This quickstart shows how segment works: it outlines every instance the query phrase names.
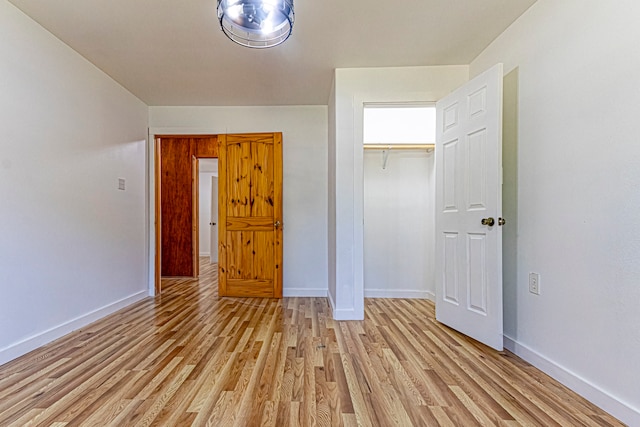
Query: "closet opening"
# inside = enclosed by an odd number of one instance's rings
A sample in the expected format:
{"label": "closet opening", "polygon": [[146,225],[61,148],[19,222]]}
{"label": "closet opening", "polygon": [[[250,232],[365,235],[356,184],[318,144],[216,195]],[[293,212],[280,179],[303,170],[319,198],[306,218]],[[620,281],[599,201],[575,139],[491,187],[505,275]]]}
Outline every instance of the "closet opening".
{"label": "closet opening", "polygon": [[434,151],[436,128],[436,105],[412,105],[365,104],[363,121],[364,177],[364,297],[391,298],[420,298],[435,299],[434,253],[435,249],[435,170]]}

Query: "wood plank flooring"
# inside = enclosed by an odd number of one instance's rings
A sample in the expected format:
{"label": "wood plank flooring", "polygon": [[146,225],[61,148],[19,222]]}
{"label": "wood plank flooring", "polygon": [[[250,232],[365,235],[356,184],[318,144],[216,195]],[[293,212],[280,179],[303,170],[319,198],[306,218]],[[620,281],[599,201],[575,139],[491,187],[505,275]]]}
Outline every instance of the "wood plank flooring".
{"label": "wood plank flooring", "polygon": [[509,352],[495,352],[435,322],[433,303],[424,300],[386,299],[367,299],[365,321],[333,322],[327,302],[324,298],[246,299],[218,299],[216,269],[203,258],[201,280],[182,279],[163,282],[164,293],[154,299],[149,298],[0,367],[0,426],[404,426],[618,426],[622,424]]}

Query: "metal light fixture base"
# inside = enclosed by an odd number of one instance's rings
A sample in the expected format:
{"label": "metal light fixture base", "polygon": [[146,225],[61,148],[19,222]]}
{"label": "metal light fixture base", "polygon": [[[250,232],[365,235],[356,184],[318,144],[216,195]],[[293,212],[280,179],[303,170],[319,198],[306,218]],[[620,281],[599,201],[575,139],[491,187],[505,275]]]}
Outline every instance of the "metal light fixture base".
{"label": "metal light fixture base", "polygon": [[276,46],[284,42],[291,34],[295,18],[293,0],[218,0],[217,13],[221,28],[227,37],[236,43],[246,47],[262,49]]}

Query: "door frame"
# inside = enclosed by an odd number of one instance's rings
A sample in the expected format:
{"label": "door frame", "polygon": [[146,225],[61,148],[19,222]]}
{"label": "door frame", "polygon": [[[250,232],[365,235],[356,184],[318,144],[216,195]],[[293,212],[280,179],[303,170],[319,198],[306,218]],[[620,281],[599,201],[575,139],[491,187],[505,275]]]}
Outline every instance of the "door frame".
{"label": "door frame", "polygon": [[[215,137],[226,132],[209,132],[201,133],[189,132],[181,133],[156,131],[149,129],[149,148],[148,156],[149,162],[148,177],[149,181],[147,189],[154,188],[153,192],[149,191],[149,263],[150,267],[148,288],[150,296],[160,295],[161,291],[161,265],[162,254],[161,249],[162,245],[161,232],[161,171],[159,167],[161,159],[161,152],[159,142],[161,138],[198,138]],[[192,172],[194,176],[192,183],[192,193],[193,197],[192,204],[192,232],[193,236],[192,243],[192,253],[194,268],[194,277],[197,277],[199,265],[199,187],[199,173],[197,153],[192,159]]]}
{"label": "door frame", "polygon": [[414,92],[410,93],[391,93],[374,95],[370,94],[358,94],[354,96],[353,109],[353,142],[353,240],[353,292],[352,311],[346,316],[340,320],[360,320],[364,318],[364,194],[364,109],[366,105],[403,106],[435,106],[437,100],[430,92]]}

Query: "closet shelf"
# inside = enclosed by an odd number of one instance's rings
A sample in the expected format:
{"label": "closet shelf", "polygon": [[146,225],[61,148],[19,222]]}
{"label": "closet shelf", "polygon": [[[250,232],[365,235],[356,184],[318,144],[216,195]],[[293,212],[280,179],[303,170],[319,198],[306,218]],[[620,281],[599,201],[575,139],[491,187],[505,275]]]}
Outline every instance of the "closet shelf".
{"label": "closet shelf", "polygon": [[434,152],[435,144],[363,144],[363,148],[366,150],[378,150],[382,151],[383,161],[382,168],[385,169],[387,165],[389,152],[399,150],[424,150],[428,153]]}
{"label": "closet shelf", "polygon": [[435,148],[435,144],[363,144],[364,150],[432,150]]}

